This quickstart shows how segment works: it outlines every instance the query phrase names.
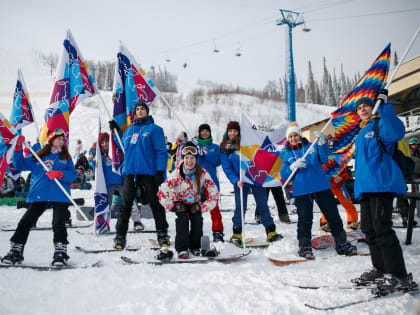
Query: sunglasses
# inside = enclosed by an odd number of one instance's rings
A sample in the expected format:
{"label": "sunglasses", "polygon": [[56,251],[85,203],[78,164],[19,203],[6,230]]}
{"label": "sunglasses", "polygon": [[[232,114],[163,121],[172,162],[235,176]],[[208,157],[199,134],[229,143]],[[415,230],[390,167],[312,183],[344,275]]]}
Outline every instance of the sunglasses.
{"label": "sunglasses", "polygon": [[181,152],[183,156],[184,155],[190,154],[194,155],[197,155],[197,150],[196,148],[191,146],[186,146],[188,147],[184,147]]}

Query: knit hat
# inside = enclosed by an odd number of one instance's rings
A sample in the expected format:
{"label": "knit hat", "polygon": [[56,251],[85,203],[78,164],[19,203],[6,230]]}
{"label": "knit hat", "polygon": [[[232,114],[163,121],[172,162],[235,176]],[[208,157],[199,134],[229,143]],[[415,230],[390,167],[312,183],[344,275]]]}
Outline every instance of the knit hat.
{"label": "knit hat", "polygon": [[65,136],[65,133],[63,129],[56,129],[54,130],[48,130],[47,135],[47,139],[48,143],[52,143],[54,139],[60,136]]}
{"label": "knit hat", "polygon": [[228,131],[232,129],[234,129],[238,131],[240,134],[240,127],[239,122],[235,121],[230,121],[227,125],[226,131]]}
{"label": "knit hat", "polygon": [[105,132],[101,133],[100,133],[98,137],[98,141],[100,145],[106,138],[109,142],[109,134]]}
{"label": "knit hat", "polygon": [[409,139],[409,143],[410,145],[415,144],[419,144],[419,139],[417,137],[413,137]]}
{"label": "knit hat", "polygon": [[357,107],[361,104],[363,104],[363,103],[372,107],[374,107],[374,103],[372,99],[369,97],[364,97],[360,98],[360,99],[356,101],[355,106],[355,107],[357,111]]}
{"label": "knit hat", "polygon": [[144,103],[140,103],[140,102],[136,104],[135,109],[135,111],[137,107],[140,106],[144,107],[147,113],[148,116],[149,114],[149,109],[150,111],[148,104]]}
{"label": "knit hat", "polygon": [[289,135],[293,133],[296,133],[300,135],[298,136],[302,136],[302,134],[301,130],[295,121],[290,121],[286,133],[286,139],[288,139]]}
{"label": "knit hat", "polygon": [[197,156],[198,150],[197,152],[197,147],[194,142],[190,141],[188,141],[182,146],[181,155],[183,159],[186,155],[190,155]]}
{"label": "knit hat", "polygon": [[209,124],[205,123],[203,124],[201,124],[198,129],[199,135],[201,131],[204,130],[208,130],[211,136],[211,128]]}

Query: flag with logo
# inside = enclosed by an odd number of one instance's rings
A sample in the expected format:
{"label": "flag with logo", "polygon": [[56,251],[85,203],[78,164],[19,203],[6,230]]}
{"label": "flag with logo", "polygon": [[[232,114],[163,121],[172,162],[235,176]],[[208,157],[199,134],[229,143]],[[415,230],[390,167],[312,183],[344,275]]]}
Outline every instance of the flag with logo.
{"label": "flag with logo", "polygon": [[16,130],[19,135],[21,134],[21,129],[26,126],[34,122],[34,115],[31,103],[29,98],[29,94],[24,81],[23,76],[21,69],[18,69],[18,76],[15,90],[13,98],[13,102],[11,115],[9,121]]}
{"label": "flag with logo", "polygon": [[44,116],[44,122],[40,137],[40,143],[47,143],[47,134],[48,130],[62,129],[65,133],[66,144],[68,144],[69,136],[69,118],[76,106],[78,104],[87,98],[96,95],[98,91],[95,85],[94,80],[70,30],[68,30],[66,37],[63,43],[63,49],[58,62],[56,72],[54,78],[49,104]]}
{"label": "flag with logo", "polygon": [[241,176],[241,180],[247,183],[264,187],[274,187],[282,185],[280,174],[280,170],[282,163],[279,152],[281,148],[286,142],[286,138],[287,122],[281,125],[272,128],[254,123],[245,113],[242,113],[241,122],[241,130],[240,159],[241,163],[240,168]]}
{"label": "flag with logo", "polygon": [[14,148],[15,148],[18,137],[16,131],[7,119],[0,112],[0,135],[1,139],[0,144],[0,182],[2,182],[5,174],[10,163],[12,163],[13,159]]}

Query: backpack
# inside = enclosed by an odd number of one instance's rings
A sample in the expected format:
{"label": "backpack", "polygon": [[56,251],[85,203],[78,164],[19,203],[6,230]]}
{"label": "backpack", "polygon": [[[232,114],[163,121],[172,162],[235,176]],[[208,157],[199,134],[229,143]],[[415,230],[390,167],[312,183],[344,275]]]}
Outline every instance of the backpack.
{"label": "backpack", "polygon": [[[392,157],[401,170],[403,175],[404,179],[411,179],[414,173],[415,164],[412,158],[411,158],[409,149],[407,143],[402,139],[396,143]],[[388,153],[385,146],[380,137],[379,128],[379,119],[375,119],[374,126],[374,131],[377,140],[380,144],[382,148],[380,158],[380,162],[382,162],[382,152]]]}

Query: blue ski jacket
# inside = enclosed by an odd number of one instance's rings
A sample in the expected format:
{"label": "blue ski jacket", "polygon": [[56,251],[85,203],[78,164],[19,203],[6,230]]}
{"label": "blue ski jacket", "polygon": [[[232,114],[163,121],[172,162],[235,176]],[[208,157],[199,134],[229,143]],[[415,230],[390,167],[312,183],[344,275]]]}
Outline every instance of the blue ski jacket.
{"label": "blue ski jacket", "polygon": [[102,164],[106,185],[107,187],[111,185],[116,185],[123,184],[124,182],[124,177],[112,171],[112,161],[108,154],[101,154],[102,158]]}
{"label": "blue ski jacket", "polygon": [[[406,184],[400,169],[392,157],[392,153],[397,142],[405,136],[405,128],[401,120],[397,117],[391,104],[384,104],[378,107],[378,112],[380,116],[379,123],[379,132],[381,140],[390,154],[384,152],[376,137],[374,130],[374,125],[375,119],[371,119],[359,132],[355,141],[355,182],[354,184],[355,198],[359,200],[363,197],[363,193],[376,193],[380,192],[393,193],[398,196],[406,194]],[[379,161],[382,150],[382,162]]]}
{"label": "blue ski jacket", "polygon": [[222,153],[220,154],[222,167],[227,177],[234,187],[236,187],[236,183],[240,180],[239,173],[240,162],[239,155],[238,151],[234,151],[233,153],[228,154]]}
{"label": "blue ski jacket", "polygon": [[[317,192],[329,189],[331,189],[330,181],[325,174],[322,164],[327,164],[328,160],[329,148],[327,144],[320,146],[316,143],[306,157],[306,167],[297,171],[292,179],[293,196],[299,196]],[[304,138],[302,140],[302,145],[297,147],[285,146],[280,155],[282,159],[281,176],[282,180],[287,180],[291,173],[290,165],[298,159],[302,157],[312,144]]]}
{"label": "blue ski jacket", "polygon": [[200,148],[201,148],[205,147],[207,150],[207,154],[203,156],[199,155],[197,155],[197,160],[200,165],[209,173],[213,181],[216,185],[218,190],[220,190],[219,181],[218,181],[216,168],[221,165],[221,160],[220,155],[221,155],[219,146],[218,145],[213,143],[214,142],[210,142],[210,143],[204,146],[200,144],[196,145]]}
{"label": "blue ski jacket", "polygon": [[[72,203],[65,195],[54,180],[50,180],[47,176],[44,168],[37,160],[33,160],[31,155],[25,158],[23,156],[23,151],[14,151],[13,165],[19,170],[24,171],[31,171],[31,182],[30,189],[27,196],[27,203],[40,202],[59,202]],[[72,159],[64,160],[60,159],[59,154],[51,153],[42,158],[45,165],[51,170],[59,170],[63,172],[64,177],[60,179],[57,178],[69,195],[70,195],[70,185],[76,179],[76,175],[74,165]]]}

